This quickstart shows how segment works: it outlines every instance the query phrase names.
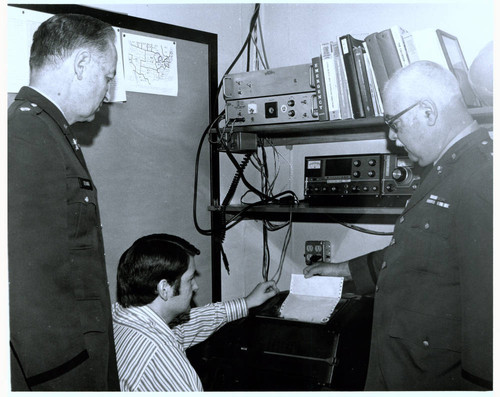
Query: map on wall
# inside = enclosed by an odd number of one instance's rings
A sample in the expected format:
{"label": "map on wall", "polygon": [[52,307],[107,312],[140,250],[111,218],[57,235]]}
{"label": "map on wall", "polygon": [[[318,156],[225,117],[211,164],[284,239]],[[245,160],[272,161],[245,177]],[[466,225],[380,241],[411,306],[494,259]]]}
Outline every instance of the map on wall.
{"label": "map on wall", "polygon": [[122,33],[122,39],[123,59],[126,90],[130,91],[162,95],[177,96],[178,90],[177,58],[176,43],[173,41],[126,33]]}

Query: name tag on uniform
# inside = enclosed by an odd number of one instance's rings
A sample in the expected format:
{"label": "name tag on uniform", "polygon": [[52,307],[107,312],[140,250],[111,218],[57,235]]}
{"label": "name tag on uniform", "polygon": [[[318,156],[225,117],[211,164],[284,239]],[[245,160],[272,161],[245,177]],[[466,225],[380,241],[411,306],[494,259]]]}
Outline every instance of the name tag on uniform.
{"label": "name tag on uniform", "polygon": [[89,179],[79,178],[80,187],[87,190],[93,190],[93,187],[91,182]]}

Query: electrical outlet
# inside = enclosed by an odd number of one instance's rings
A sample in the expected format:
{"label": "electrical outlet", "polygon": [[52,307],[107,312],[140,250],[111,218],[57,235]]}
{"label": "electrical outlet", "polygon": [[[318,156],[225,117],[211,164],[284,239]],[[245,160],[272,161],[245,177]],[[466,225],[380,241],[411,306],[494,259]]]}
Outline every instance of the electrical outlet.
{"label": "electrical outlet", "polygon": [[331,243],[328,241],[306,241],[305,244],[305,255],[304,253],[306,265],[310,265],[316,262],[330,262],[331,258]]}

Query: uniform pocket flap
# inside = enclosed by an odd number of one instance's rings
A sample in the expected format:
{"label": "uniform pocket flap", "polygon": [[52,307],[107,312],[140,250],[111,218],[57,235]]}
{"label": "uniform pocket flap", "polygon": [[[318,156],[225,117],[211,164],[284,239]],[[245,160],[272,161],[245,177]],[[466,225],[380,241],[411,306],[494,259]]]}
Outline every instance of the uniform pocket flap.
{"label": "uniform pocket flap", "polygon": [[460,321],[450,317],[423,313],[402,309],[397,309],[394,313],[389,330],[389,336],[403,339],[420,346],[437,349],[446,349],[454,351],[460,351],[461,342],[460,335]]}

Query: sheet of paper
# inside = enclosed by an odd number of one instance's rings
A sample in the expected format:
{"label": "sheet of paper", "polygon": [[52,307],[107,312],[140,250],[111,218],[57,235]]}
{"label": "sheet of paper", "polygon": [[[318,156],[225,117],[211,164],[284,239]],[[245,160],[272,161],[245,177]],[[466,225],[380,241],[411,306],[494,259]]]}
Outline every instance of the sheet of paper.
{"label": "sheet of paper", "polygon": [[176,42],[166,39],[162,39],[122,32],[123,61],[125,82],[127,91],[131,91],[162,95],[178,96],[178,89],[177,58]]}
{"label": "sheet of paper", "polygon": [[19,92],[20,88],[29,84],[29,63],[30,51],[33,35],[41,23],[52,16],[52,14],[38,12],[9,6],[7,9],[7,36],[8,50],[7,57],[8,61],[7,70],[7,91],[11,93],[15,93]]}
{"label": "sheet of paper", "polygon": [[343,277],[331,277],[317,276],[306,279],[302,274],[292,274],[290,289],[290,293],[282,304],[280,311],[281,316],[287,319],[316,323],[325,323],[329,321],[331,315],[342,296]]}

